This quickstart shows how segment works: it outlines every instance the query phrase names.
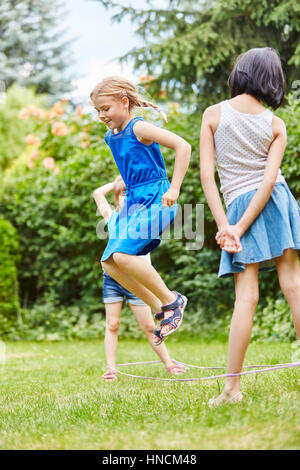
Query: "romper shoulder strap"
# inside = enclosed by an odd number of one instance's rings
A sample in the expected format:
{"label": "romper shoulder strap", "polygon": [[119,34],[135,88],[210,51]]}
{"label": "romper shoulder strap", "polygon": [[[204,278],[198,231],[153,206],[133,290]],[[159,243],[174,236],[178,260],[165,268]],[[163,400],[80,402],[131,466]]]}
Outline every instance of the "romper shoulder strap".
{"label": "romper shoulder strap", "polygon": [[129,126],[132,131],[134,124],[138,121],[145,121],[145,119],[144,118],[140,116],[135,116],[137,117],[134,117],[131,121]]}

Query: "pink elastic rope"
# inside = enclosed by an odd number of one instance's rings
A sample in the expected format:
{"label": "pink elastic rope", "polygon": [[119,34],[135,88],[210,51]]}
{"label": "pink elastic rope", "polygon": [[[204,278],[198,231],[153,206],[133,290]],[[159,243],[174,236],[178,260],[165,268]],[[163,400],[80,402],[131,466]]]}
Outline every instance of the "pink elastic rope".
{"label": "pink elastic rope", "polygon": [[[193,381],[199,381],[215,379],[227,377],[239,376],[252,374],[257,373],[283,369],[293,367],[300,366],[300,362],[295,362],[293,363],[285,363],[273,365],[255,365],[245,366],[242,368],[250,368],[263,367],[263,369],[259,369],[237,373],[227,374],[223,374],[205,377],[197,378],[173,379],[154,377],[142,376],[130,374],[114,369],[114,370],[122,375],[134,378],[141,379],[151,380],[168,381],[178,381],[182,382]],[[172,359],[173,362],[183,366],[187,368],[208,369],[213,370],[219,369],[223,369],[226,367],[209,367],[199,366],[188,364],[181,362]],[[131,363],[117,364],[117,367],[125,366],[140,365],[145,365],[157,363],[161,363],[161,361],[147,361],[145,362],[139,362]]]}

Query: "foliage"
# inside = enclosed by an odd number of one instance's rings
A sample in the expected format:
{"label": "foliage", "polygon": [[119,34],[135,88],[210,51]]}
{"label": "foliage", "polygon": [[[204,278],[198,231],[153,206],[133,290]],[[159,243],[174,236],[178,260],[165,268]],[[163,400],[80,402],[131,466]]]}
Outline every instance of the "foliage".
{"label": "foliage", "polygon": [[[107,241],[105,232],[99,241],[96,232],[97,217],[95,203],[92,197],[93,190],[112,179],[116,173],[116,167],[103,141],[104,125],[99,125],[79,109],[74,113],[70,112],[68,121],[62,108],[69,103],[56,103],[50,111],[51,117],[45,114],[36,121],[36,132],[27,138],[32,152],[25,165],[21,164],[7,174],[2,189],[0,212],[13,222],[19,233],[21,250],[21,269],[19,274],[21,302],[23,307],[30,305],[39,297],[54,288],[62,304],[75,304],[87,309],[89,314],[103,311],[103,307],[99,301],[99,277],[101,270],[99,259]],[[62,123],[67,129],[67,135],[57,135],[57,127],[53,128],[55,123]],[[89,134],[86,133],[87,121],[89,125]],[[43,141],[36,136],[38,130]]]}
{"label": "foliage", "polygon": [[241,53],[251,48],[270,46],[279,51],[287,77],[288,90],[295,79],[299,79],[298,73],[300,61],[300,40],[299,3],[292,0],[197,0],[168,0],[166,6],[154,7],[151,0],[147,0],[148,7],[129,6],[127,2],[108,0],[98,0],[104,5],[115,12],[113,19],[119,22],[127,15],[135,26],[136,33],[144,40],[144,45],[133,49],[120,59],[124,61],[132,60],[136,70],[140,70],[156,77],[150,84],[150,92],[153,94],[163,87],[170,97],[190,103],[203,110],[206,106],[225,98],[227,94],[227,80],[235,58]]}
{"label": "foliage", "polygon": [[8,89],[5,95],[5,101],[0,104],[0,146],[1,150],[0,159],[0,175],[3,170],[11,166],[13,162],[24,150],[24,141],[26,136],[32,132],[35,126],[34,120],[26,120],[18,119],[18,116],[22,108],[26,107],[28,105],[33,106],[37,109],[39,107],[44,105],[44,97],[42,96],[37,97],[35,93],[30,89],[23,88],[19,86],[15,85]]}
{"label": "foliage", "polygon": [[60,303],[57,295],[53,289],[52,291],[40,297],[32,308],[21,308],[19,314],[22,321],[18,324],[14,325],[2,335],[2,338],[13,341],[18,340],[39,341],[54,341],[76,339],[90,339],[104,336],[105,326],[105,321],[102,315],[98,314],[91,316],[86,313],[77,305],[65,306]]}
{"label": "foliage", "polygon": [[289,94],[287,100],[287,105],[279,109],[276,113],[279,117],[283,119],[287,128],[287,144],[282,163],[281,169],[294,195],[300,203],[300,129],[299,125],[300,111],[300,98],[296,99],[295,94]]}
{"label": "foliage", "polygon": [[66,76],[65,72],[70,62],[69,41],[63,40],[62,22],[65,12],[62,8],[63,4],[60,0],[54,0],[50,2],[43,0],[2,0],[0,7],[0,80],[4,81],[7,90],[14,83],[27,87],[35,86],[37,93],[48,93],[56,96],[70,90],[70,81]]}
{"label": "foliage", "polygon": [[[41,112],[33,106],[21,109],[21,116],[35,124],[35,130],[25,139],[28,144],[21,161],[5,172],[4,185],[0,194],[0,213],[16,227],[20,240],[21,261],[19,274],[20,296],[22,308],[23,330],[16,328],[11,337],[52,338],[57,328],[57,338],[93,337],[102,335],[104,307],[100,299],[102,284],[101,268],[99,260],[107,242],[106,238],[97,238],[103,228],[103,219],[99,219],[92,196],[92,191],[99,186],[113,180],[118,172],[110,152],[103,140],[105,126],[95,121],[93,115],[84,113],[79,106],[74,112],[67,101],[56,102],[50,110]],[[183,137],[192,144],[192,154],[190,166],[186,175],[178,203],[183,209],[185,204],[193,205],[193,228],[195,228],[195,204],[204,204],[204,240],[200,237],[198,249],[191,249],[190,242],[183,230],[177,237],[172,227],[170,240],[162,239],[160,247],[151,254],[152,262],[170,289],[183,290],[189,299],[190,321],[181,328],[189,335],[195,333],[206,337],[209,331],[223,335],[228,333],[229,317],[232,311],[234,298],[233,280],[229,278],[221,280],[217,279],[220,251],[215,241],[216,226],[206,204],[199,178],[199,131],[201,123],[200,115],[191,116],[180,110],[179,104],[169,104],[167,128]],[[277,112],[286,122],[288,133],[288,143],[282,169],[296,197],[300,200],[298,147],[300,138],[297,123],[300,117],[299,103],[289,98],[287,106]],[[260,312],[265,308],[272,312],[266,298],[277,298],[279,288],[276,274],[260,273]],[[138,337],[138,328],[131,323],[131,312],[125,312],[121,334]],[[171,180],[174,165],[174,153],[170,149],[162,148],[168,175]],[[260,322],[255,331],[255,337],[270,337],[273,325]],[[284,340],[293,334],[291,330],[279,333]],[[55,311],[63,327],[59,328],[55,318]],[[43,315],[47,320],[48,324],[42,322]],[[279,310],[278,315],[287,323]]]}
{"label": "foliage", "polygon": [[288,305],[285,299],[281,297],[276,299],[268,297],[266,300],[268,304],[264,307],[259,305],[256,311],[252,337],[253,340],[264,341],[264,340],[275,341],[291,341],[296,340],[296,334],[292,319],[291,313]]}
{"label": "foliage", "polygon": [[0,282],[0,316],[1,330],[7,331],[16,320],[18,311],[20,306],[19,304],[17,270],[17,264],[19,261],[19,243],[17,231],[10,222],[0,218],[0,257],[1,261]]}

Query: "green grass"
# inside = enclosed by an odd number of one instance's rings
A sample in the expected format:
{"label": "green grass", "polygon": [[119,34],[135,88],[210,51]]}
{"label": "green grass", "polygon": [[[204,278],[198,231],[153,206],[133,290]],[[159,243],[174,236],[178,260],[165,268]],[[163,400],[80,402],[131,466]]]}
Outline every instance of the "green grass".
{"label": "green grass", "polygon": [[[105,367],[103,341],[78,341],[55,343],[6,343],[7,360],[0,366],[1,376],[0,401],[0,449],[7,449],[216,449],[300,449],[299,367],[243,377],[242,389],[247,399],[239,404],[226,404],[212,409],[203,404],[212,396],[218,394],[224,383],[222,379],[198,382],[164,382],[139,380],[122,376],[115,383],[105,383],[99,378]],[[173,358],[195,365],[226,365],[227,344],[216,342],[204,343],[197,339],[171,338],[166,343]],[[261,364],[291,362],[292,349],[290,344],[267,343],[250,345],[246,358],[246,364]],[[119,341],[118,362],[127,362],[155,360],[156,356],[144,341]],[[125,372],[141,375],[168,377],[162,365],[152,365],[121,368]],[[187,373],[185,377],[199,377],[216,373],[212,371],[201,372],[194,369]]]}

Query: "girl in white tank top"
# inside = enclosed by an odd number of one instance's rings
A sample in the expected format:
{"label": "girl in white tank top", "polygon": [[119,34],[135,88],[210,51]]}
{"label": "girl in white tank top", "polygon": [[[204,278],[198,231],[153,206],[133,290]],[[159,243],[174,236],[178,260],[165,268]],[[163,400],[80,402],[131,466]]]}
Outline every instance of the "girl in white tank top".
{"label": "girl in white tank top", "polygon": [[[252,49],[239,56],[229,78],[229,85],[232,99],[221,102],[206,109],[203,116],[200,140],[200,158],[201,180],[204,192],[218,228],[216,239],[222,250],[218,277],[234,276],[236,298],[230,332],[229,345],[228,374],[239,374],[242,370],[244,358],[251,335],[253,317],[259,297],[258,280],[259,270],[277,270],[280,285],[291,310],[298,338],[300,338],[300,273],[298,256],[300,252],[300,207],[291,192],[280,170],[280,166],[286,144],[286,131],[284,122],[263,106],[263,102],[275,110],[283,101],[285,89],[285,81],[279,57],[274,49],[266,47]],[[209,405],[216,405],[224,401],[239,401],[244,398],[240,390],[240,376],[227,377],[224,390],[218,398],[211,398]],[[214,176],[214,162],[216,165],[221,184],[220,188],[227,210],[225,214]]]}

